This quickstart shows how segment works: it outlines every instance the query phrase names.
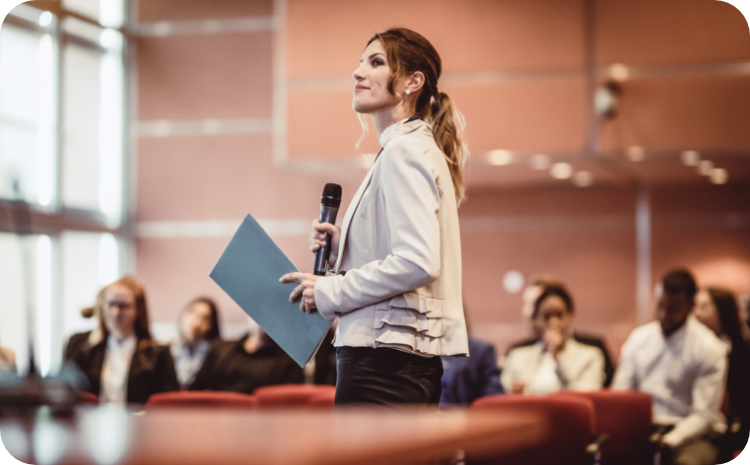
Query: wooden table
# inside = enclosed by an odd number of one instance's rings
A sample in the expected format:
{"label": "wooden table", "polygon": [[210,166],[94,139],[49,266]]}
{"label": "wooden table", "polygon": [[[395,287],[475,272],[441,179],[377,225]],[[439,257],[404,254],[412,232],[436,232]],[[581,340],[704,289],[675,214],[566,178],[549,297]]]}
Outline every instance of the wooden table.
{"label": "wooden table", "polygon": [[[448,411],[439,413],[414,410],[357,409],[333,411],[294,410],[161,409],[138,414],[111,407],[92,407],[79,410],[74,418],[67,420],[37,419],[27,425],[28,437],[39,464],[113,464],[166,465],[303,464],[308,465],[422,463],[454,460],[464,454],[469,457],[507,454],[537,444],[544,439],[545,427],[540,417],[529,411],[502,415],[491,412]],[[18,425],[5,419],[0,424],[3,441],[12,450],[8,441],[20,438]]]}

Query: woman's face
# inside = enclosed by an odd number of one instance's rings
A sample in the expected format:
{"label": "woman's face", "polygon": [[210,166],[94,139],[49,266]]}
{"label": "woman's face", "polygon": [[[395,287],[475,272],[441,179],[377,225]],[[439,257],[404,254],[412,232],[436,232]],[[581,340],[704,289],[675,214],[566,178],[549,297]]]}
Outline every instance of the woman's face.
{"label": "woman's face", "polygon": [[[372,113],[379,110],[395,108],[398,104],[398,99],[388,91],[388,83],[391,73],[384,48],[380,40],[376,40],[369,44],[363,54],[359,65],[353,74],[355,81],[355,86],[353,94],[353,109],[359,113]],[[393,90],[398,92],[398,88]]]}
{"label": "woman's face", "polygon": [[548,330],[554,330],[563,334],[567,333],[572,322],[572,315],[567,306],[562,298],[556,295],[550,295],[541,302],[537,318],[540,319],[539,324]]}
{"label": "woman's face", "polygon": [[131,291],[125,286],[118,284],[112,284],[105,289],[103,303],[103,320],[108,331],[119,340],[126,338],[134,333],[136,314],[135,297]]}
{"label": "woman's face", "polygon": [[182,330],[183,338],[188,342],[196,342],[204,340],[207,334],[212,328],[211,313],[210,306],[204,302],[195,302],[185,313],[182,320]]}
{"label": "woman's face", "polygon": [[722,335],[722,328],[717,309],[709,292],[705,289],[701,289],[696,295],[694,313],[695,317],[702,323],[718,335]]}

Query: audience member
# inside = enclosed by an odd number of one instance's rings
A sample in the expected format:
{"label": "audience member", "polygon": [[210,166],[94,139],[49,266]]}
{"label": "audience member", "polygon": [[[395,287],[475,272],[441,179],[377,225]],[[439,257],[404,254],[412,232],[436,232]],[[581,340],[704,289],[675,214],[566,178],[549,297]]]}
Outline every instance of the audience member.
{"label": "audience member", "polygon": [[145,403],[151,394],[178,390],[179,386],[169,348],[155,343],[150,334],[148,313],[144,290],[140,283],[133,278],[124,277],[103,288],[101,306],[97,314],[99,326],[92,334],[100,334],[99,340],[94,340],[89,336],[88,346],[76,353],[73,360],[88,378],[90,392],[98,395],[101,403]]}
{"label": "audience member", "polygon": [[688,270],[673,270],[665,275],[658,293],[657,320],[634,329],[623,346],[613,385],[615,389],[641,391],[652,395],[654,424],[663,425],[666,434],[662,436],[662,463],[714,465],[718,454],[717,435],[726,429],[720,410],[725,385],[726,367],[726,347],[707,327],[690,317],[696,292],[696,284]]}
{"label": "audience member", "polygon": [[12,349],[4,347],[0,347],[0,371],[10,373],[16,373],[17,370],[16,365],[16,358],[15,353]]}
{"label": "audience member", "polygon": [[727,379],[727,390],[729,405],[729,434],[722,450],[727,454],[718,458],[721,463],[731,460],[733,452],[744,448],[748,441],[748,431],[750,427],[750,344],[745,324],[740,320],[739,311],[734,295],[730,291],[714,288],[704,288],[699,291],[696,297],[695,311],[695,317],[710,329],[728,345],[729,353]]}
{"label": "audience member", "polygon": [[482,397],[504,393],[500,380],[500,371],[498,366],[495,348],[492,344],[476,339],[470,336],[468,340],[470,357],[441,357],[443,364],[444,372],[442,378],[442,394],[440,400],[440,407],[455,405],[469,405],[475,400]]}
{"label": "audience member", "polygon": [[[533,337],[510,345],[506,353],[507,355],[513,348],[535,345],[542,337],[544,332],[543,327],[543,320],[538,318],[534,311],[535,306],[535,302],[547,286],[552,286],[565,287],[565,285],[561,282],[549,277],[541,277],[532,279],[522,294],[522,316],[529,322]],[[575,331],[572,331],[572,337],[579,343],[596,347],[601,351],[604,358],[604,368],[605,376],[604,387],[609,387],[611,383],[615,370],[614,365],[610,356],[603,339],[600,337]]]}
{"label": "audience member", "polygon": [[536,299],[534,312],[538,327],[544,328],[541,337],[531,345],[516,347],[509,352],[501,376],[501,382],[506,392],[516,394],[544,394],[564,390],[594,390],[602,387],[605,379],[604,366],[604,357],[601,350],[595,347],[578,342],[571,334],[571,328],[574,312],[573,301],[566,289],[559,285],[546,285],[544,292]]}
{"label": "audience member", "polygon": [[212,342],[220,340],[220,334],[217,307],[213,300],[205,297],[199,297],[188,304],[181,312],[178,319],[178,337],[170,345],[170,351],[175,363],[175,367],[178,379],[182,388],[187,389],[194,379],[196,374],[203,364]]}
{"label": "audience member", "polygon": [[194,382],[190,385],[190,390],[210,390],[252,393],[256,388],[269,385],[302,383],[304,379],[303,370],[263,331],[252,321],[250,332],[238,341],[221,341],[212,345],[201,368],[196,375]]}

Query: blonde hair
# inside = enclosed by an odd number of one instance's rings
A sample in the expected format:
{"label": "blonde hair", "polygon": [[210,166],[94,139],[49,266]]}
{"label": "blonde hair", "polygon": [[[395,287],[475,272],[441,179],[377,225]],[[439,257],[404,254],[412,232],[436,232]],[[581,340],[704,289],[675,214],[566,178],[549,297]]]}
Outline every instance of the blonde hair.
{"label": "blonde hair", "polygon": [[[396,110],[402,108],[403,98],[394,92],[393,85],[396,80],[410,75],[418,71],[424,74],[425,82],[417,99],[415,113],[432,125],[432,132],[438,146],[443,152],[449,168],[456,198],[458,202],[466,198],[466,188],[463,177],[462,170],[469,156],[465,134],[465,121],[463,116],[457,109],[447,94],[438,90],[437,84],[442,70],[442,64],[439,54],[430,42],[420,34],[405,28],[391,28],[372,37],[367,45],[379,39],[384,47],[391,71],[388,86],[388,91],[400,101]],[[366,126],[360,117],[363,127],[363,134],[357,144],[358,148],[366,133]]]}

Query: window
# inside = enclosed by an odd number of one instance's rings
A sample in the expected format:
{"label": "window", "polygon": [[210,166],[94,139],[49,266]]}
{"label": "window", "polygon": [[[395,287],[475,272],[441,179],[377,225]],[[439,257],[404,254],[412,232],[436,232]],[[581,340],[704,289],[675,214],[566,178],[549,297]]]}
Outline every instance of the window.
{"label": "window", "polygon": [[[125,186],[125,74],[123,65],[127,42],[122,30],[125,7],[123,0],[65,0],[49,3],[49,12],[21,3],[5,19],[0,32],[0,258],[0,278],[3,284],[0,294],[0,345],[15,350],[18,370],[22,374],[28,370],[29,333],[33,338],[36,364],[42,375],[54,374],[61,365],[63,344],[71,334],[92,329],[97,322],[80,317],[81,308],[93,305],[96,294],[103,284],[114,281],[125,269],[122,259],[129,244],[123,233]],[[32,234],[16,235],[23,227],[10,210],[18,207],[17,198],[26,202]]]}

